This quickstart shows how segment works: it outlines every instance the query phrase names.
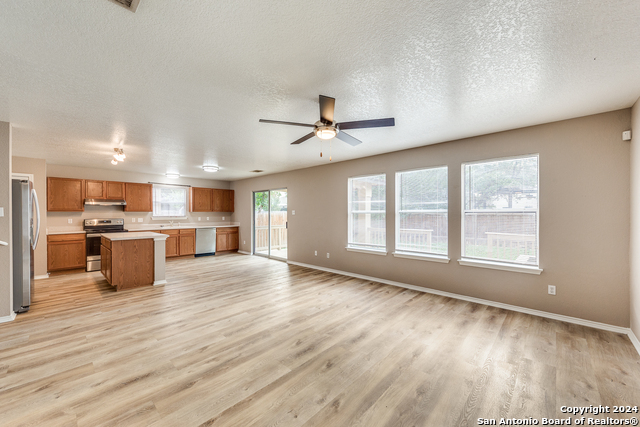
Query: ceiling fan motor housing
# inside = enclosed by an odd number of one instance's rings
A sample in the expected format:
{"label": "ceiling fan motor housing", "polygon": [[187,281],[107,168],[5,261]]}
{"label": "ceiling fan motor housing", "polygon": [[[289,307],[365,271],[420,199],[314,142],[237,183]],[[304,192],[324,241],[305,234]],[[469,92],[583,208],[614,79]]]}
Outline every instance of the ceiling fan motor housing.
{"label": "ceiling fan motor housing", "polygon": [[335,125],[335,121],[330,124],[326,124],[321,121],[315,123],[316,128],[315,131],[316,136],[321,139],[325,139],[325,140],[334,138],[338,134],[339,130]]}

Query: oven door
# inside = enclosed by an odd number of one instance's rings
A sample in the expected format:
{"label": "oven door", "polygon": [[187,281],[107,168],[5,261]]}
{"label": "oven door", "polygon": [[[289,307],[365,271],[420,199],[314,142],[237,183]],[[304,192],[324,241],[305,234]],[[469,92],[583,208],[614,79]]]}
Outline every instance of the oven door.
{"label": "oven door", "polygon": [[86,254],[87,260],[86,267],[86,271],[97,271],[101,269],[101,234],[86,234]]}

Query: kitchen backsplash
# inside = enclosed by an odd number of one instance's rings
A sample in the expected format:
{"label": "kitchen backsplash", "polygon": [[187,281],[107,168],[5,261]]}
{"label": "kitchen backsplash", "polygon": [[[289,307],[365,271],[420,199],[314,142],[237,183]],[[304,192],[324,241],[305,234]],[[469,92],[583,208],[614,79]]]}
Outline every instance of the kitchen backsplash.
{"label": "kitchen backsplash", "polygon": [[[53,232],[82,230],[83,222],[86,219],[103,218],[124,218],[125,222],[125,228],[138,228],[142,225],[152,225],[169,224],[170,220],[152,220],[152,213],[138,212],[124,212],[122,206],[85,206],[85,212],[47,212],[47,232]],[[209,212],[198,212],[194,213],[187,213],[187,219],[173,219],[174,224],[181,223],[186,223],[200,225],[219,225],[223,223],[229,224],[231,220],[231,213]]]}

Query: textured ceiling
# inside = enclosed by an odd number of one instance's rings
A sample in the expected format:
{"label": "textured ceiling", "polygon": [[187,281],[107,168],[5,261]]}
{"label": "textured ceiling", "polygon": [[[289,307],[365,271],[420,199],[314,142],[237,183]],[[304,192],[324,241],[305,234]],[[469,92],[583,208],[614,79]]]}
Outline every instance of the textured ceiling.
{"label": "textured ceiling", "polygon": [[[185,176],[233,180],[256,175],[248,172],[259,168],[271,173],[327,163],[329,156],[319,157],[320,139],[314,138],[298,146],[289,145],[308,129],[257,123],[260,118],[313,123],[318,120],[318,94],[336,97],[336,121],[396,117],[396,127],[348,132],[365,142],[354,148],[336,139],[332,143],[332,159],[339,161],[492,132],[629,107],[640,95],[640,4],[637,0],[597,1],[530,0],[526,1],[390,0],[305,2],[299,0],[214,2],[198,0],[142,0],[135,14],[106,0],[76,1],[4,0],[0,14],[0,120],[14,124],[14,155],[43,158],[52,163],[155,173],[178,172]],[[115,167],[108,164],[114,147],[122,143],[128,159]],[[220,172],[211,175],[200,170],[203,163],[220,164]]]}

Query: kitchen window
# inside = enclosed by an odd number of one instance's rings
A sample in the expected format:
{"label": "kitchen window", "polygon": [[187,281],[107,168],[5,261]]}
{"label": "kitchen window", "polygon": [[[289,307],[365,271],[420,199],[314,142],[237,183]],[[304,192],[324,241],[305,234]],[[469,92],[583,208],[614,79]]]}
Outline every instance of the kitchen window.
{"label": "kitchen window", "polygon": [[462,258],[459,264],[540,274],[539,263],[539,189],[538,155],[492,160],[463,164]]}
{"label": "kitchen window", "polygon": [[188,199],[188,187],[154,184],[153,187],[153,218],[156,219],[186,218]]}
{"label": "kitchen window", "polygon": [[348,243],[347,250],[355,251],[368,252],[385,255],[386,251],[386,174],[348,178]]}
{"label": "kitchen window", "polygon": [[448,168],[444,166],[396,173],[396,243],[394,256],[435,261],[448,262]]}

